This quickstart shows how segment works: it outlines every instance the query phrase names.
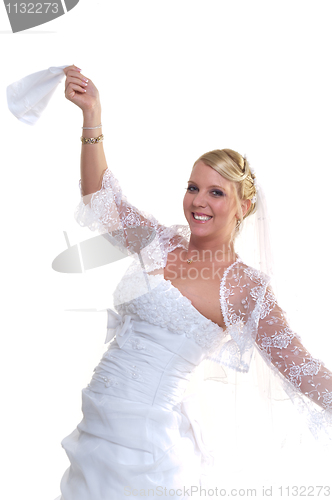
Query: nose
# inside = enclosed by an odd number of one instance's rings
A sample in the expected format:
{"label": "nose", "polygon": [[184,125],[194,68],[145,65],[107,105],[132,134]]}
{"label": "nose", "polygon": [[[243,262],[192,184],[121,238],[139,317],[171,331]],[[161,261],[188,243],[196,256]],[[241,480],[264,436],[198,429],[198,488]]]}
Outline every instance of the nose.
{"label": "nose", "polygon": [[206,207],[207,205],[206,198],[205,194],[201,191],[200,191],[194,195],[192,203],[194,207]]}

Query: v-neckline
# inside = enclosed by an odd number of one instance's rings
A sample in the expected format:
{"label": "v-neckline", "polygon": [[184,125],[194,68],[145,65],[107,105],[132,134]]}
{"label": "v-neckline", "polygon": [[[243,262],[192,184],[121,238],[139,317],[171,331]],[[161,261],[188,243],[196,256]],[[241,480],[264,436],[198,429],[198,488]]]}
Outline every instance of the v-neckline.
{"label": "v-neckline", "polygon": [[[169,283],[173,289],[177,291],[180,295],[188,301],[193,309],[203,318],[211,323],[220,329],[224,332],[225,332],[227,328],[227,324],[225,320],[224,313],[220,304],[220,307],[225,326],[226,327],[221,327],[221,326],[205,316],[193,305],[192,301],[181,292],[171,281],[171,280],[165,278],[164,275],[164,267],[163,272],[163,274],[161,275],[164,282]],[[226,268],[224,269],[222,277],[220,281],[220,285],[219,290],[221,286],[221,285],[231,268],[237,263],[241,261],[241,260],[237,254],[237,257],[235,261]]]}

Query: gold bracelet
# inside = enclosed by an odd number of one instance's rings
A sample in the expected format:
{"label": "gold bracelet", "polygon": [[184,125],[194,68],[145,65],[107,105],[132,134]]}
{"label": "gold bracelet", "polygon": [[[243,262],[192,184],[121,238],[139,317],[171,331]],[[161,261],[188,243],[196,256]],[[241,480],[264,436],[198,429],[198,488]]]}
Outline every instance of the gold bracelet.
{"label": "gold bracelet", "polygon": [[93,144],[97,143],[102,142],[104,138],[103,134],[101,134],[101,135],[95,138],[89,138],[81,137],[81,140],[82,144]]}

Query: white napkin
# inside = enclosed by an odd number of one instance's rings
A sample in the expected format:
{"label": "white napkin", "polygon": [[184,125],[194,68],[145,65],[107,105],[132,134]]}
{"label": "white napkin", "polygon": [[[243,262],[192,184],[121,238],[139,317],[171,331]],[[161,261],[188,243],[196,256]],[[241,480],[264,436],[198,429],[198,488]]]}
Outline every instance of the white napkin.
{"label": "white napkin", "polygon": [[20,121],[27,124],[34,125],[40,117],[46,107],[56,88],[61,81],[65,76],[64,70],[68,65],[57,67],[51,67],[46,70],[31,74],[13,83],[7,87],[7,101],[9,109]]}

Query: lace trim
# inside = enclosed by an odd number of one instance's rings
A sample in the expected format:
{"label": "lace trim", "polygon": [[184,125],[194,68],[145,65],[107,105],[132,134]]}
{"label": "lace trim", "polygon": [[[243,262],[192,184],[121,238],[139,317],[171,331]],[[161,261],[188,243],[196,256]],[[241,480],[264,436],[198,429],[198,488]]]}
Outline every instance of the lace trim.
{"label": "lace trim", "polygon": [[[299,385],[293,383],[293,381],[287,378],[279,371],[278,367],[273,365],[269,356],[266,351],[262,350],[257,346],[256,347],[258,351],[281,384],[284,390],[298,411],[304,418],[308,427],[316,439],[319,439],[323,442],[331,444],[332,438],[332,393],[327,390],[322,394],[323,400],[322,404],[323,408],[319,408],[315,402],[310,399],[312,395],[302,393],[299,389]],[[308,362],[309,366],[307,368],[314,373],[320,364],[319,360],[312,360]]]}
{"label": "lace trim", "polygon": [[[268,279],[265,275],[254,269],[247,266],[238,257],[237,261],[226,270],[220,285],[220,303],[226,325],[232,340],[223,346],[219,353],[215,354],[212,360],[229,367],[238,371],[248,372],[252,356],[262,304]],[[252,283],[256,284],[253,288]]]}
{"label": "lace trim", "polygon": [[[116,308],[119,314],[137,315],[141,320],[146,321],[162,328],[166,328],[173,333],[181,335],[186,335],[187,338],[192,338],[200,347],[208,352],[212,352],[219,348],[226,336],[226,332],[219,326],[203,316],[195,309],[190,300],[181,294],[179,290],[172,285],[169,281],[160,276],[149,276],[149,280],[154,288],[148,293],[144,294],[129,302],[118,304]],[[140,287],[140,279],[136,285]],[[131,287],[133,283],[131,279]]]}
{"label": "lace trim", "polygon": [[232,322],[230,318],[229,319],[228,309],[226,301],[229,297],[231,291],[226,289],[226,280],[228,276],[228,275],[235,266],[237,264],[241,262],[240,258],[237,258],[237,260],[225,270],[224,274],[221,281],[219,293],[220,301],[221,308],[226,326],[229,327],[232,325]]}

